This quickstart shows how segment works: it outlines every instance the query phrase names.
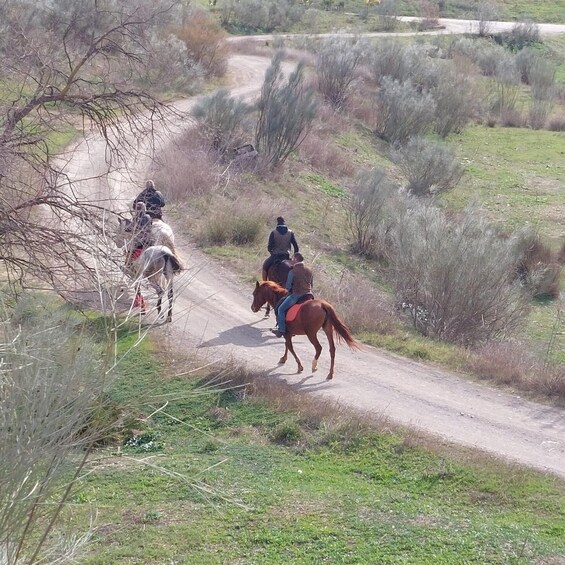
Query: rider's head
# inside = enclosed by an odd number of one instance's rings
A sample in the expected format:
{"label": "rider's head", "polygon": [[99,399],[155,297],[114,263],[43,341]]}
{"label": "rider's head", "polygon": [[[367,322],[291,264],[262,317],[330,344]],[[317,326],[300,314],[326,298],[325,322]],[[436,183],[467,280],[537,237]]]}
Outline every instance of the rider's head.
{"label": "rider's head", "polygon": [[304,259],[303,255],[299,252],[295,252],[293,256],[292,261],[294,263],[303,262],[304,260]]}
{"label": "rider's head", "polygon": [[145,213],[146,211],[146,206],[144,202],[137,202],[136,206],[136,210],[141,213]]}
{"label": "rider's head", "polygon": [[277,225],[285,225],[285,221],[283,217],[282,216],[278,216],[276,222],[277,220]]}
{"label": "rider's head", "polygon": [[147,180],[145,186],[146,189],[149,190],[155,190],[155,185],[153,180]]}

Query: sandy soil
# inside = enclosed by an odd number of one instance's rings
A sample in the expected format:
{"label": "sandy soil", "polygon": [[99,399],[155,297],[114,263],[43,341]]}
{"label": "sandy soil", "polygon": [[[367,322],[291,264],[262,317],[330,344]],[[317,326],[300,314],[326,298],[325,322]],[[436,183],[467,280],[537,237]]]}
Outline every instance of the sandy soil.
{"label": "sandy soil", "polygon": [[[196,348],[210,360],[226,360],[230,355],[254,368],[266,370],[269,378],[285,381],[298,391],[330,398],[344,405],[421,430],[464,445],[476,447],[520,465],[530,466],[565,478],[565,410],[529,402],[518,396],[477,384],[455,375],[369,347],[360,352],[353,352],[338,344],[334,381],[325,381],[330,361],[324,336],[321,341],[324,348],[317,373],[309,370],[314,350],[304,337],[295,338],[297,352],[303,361],[306,371],[297,375],[295,362],[291,358],[284,367],[277,364],[285,345],[268,331],[274,322],[250,311],[252,286],[243,285],[230,273],[200,253],[190,241],[180,239],[177,234],[177,245],[189,268],[176,282],[177,296],[172,323],[156,329],[170,339],[171,347],[183,352]],[[138,138],[139,152],[128,159],[128,168],[117,162],[107,163],[104,144],[94,137],[81,144],[69,157],[67,171],[78,192],[107,200],[110,207],[126,210],[145,177],[152,155],[163,148],[183,127],[179,122],[175,128],[163,133],[157,144]],[[269,61],[258,57],[234,56],[230,63],[234,94],[248,96],[257,92]],[[186,112],[194,101],[188,100],[178,104]],[[81,182],[87,175],[91,180]]]}

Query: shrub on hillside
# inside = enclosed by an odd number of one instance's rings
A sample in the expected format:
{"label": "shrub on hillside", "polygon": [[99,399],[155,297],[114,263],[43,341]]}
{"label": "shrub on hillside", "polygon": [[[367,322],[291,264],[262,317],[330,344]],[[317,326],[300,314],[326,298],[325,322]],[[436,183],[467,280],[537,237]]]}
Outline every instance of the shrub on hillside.
{"label": "shrub on hillside", "polygon": [[294,23],[300,20],[304,11],[304,7],[290,0],[217,0],[216,10],[219,15],[222,26],[229,31],[239,33],[245,32],[249,33],[264,32],[269,33],[277,30],[281,31],[287,29]]}
{"label": "shrub on hillside", "polygon": [[375,132],[380,137],[391,143],[404,143],[411,137],[423,135],[432,129],[435,116],[436,104],[432,95],[426,92],[421,92],[409,81],[402,83],[388,77],[384,77],[376,98],[377,111]]}
{"label": "shrub on hillside", "polygon": [[464,170],[457,161],[452,150],[446,146],[425,138],[417,137],[409,140],[407,144],[399,147],[392,152],[392,159],[398,165],[408,182],[406,188],[413,196],[425,196],[436,195],[454,188],[460,180]]}
{"label": "shrub on hillside", "polygon": [[176,31],[176,35],[185,44],[189,57],[193,60],[203,69],[207,76],[217,77],[226,74],[228,53],[225,33],[217,21],[211,18],[209,14],[201,10],[194,10],[186,20],[183,26]]}
{"label": "shrub on hillside", "polygon": [[491,111],[502,116],[510,113],[515,110],[520,90],[521,77],[512,55],[506,54],[501,57],[497,63],[496,71],[494,76],[493,87],[491,102]]}
{"label": "shrub on hillside", "polygon": [[403,54],[406,46],[397,39],[386,38],[386,39],[378,41],[375,45],[369,60],[369,65],[375,80],[379,85],[384,77],[391,77],[403,82],[405,78]]}
{"label": "shrub on hillside", "polygon": [[346,216],[347,228],[353,240],[353,250],[357,253],[372,258],[383,258],[388,256],[390,249],[392,230],[404,202],[398,193],[398,188],[387,177],[384,171],[380,169],[375,169],[369,172],[360,174],[354,187],[346,203]]}
{"label": "shrub on hillside", "polygon": [[513,242],[505,240],[474,210],[467,210],[459,220],[449,221],[439,209],[429,205],[412,207],[401,219],[394,234],[393,281],[397,303],[409,316],[414,326],[425,335],[464,345],[474,344],[504,335],[516,327],[522,320],[528,304],[527,296],[519,285],[512,282],[517,258]]}
{"label": "shrub on hillside", "polygon": [[433,130],[441,137],[446,137],[452,133],[461,133],[471,118],[476,104],[471,81],[463,75],[457,72],[451,67],[443,67],[438,81],[435,87],[431,90],[436,106],[434,125]]}
{"label": "shrub on hillside", "polygon": [[544,297],[555,299],[559,297],[561,268],[558,257],[542,240],[539,235],[528,230],[517,235],[514,239],[519,260],[516,267],[516,272],[520,281],[534,297]]}
{"label": "shrub on hillside", "polygon": [[318,89],[329,104],[336,109],[341,109],[345,105],[351,90],[354,86],[358,67],[361,63],[364,49],[364,44],[360,42],[337,37],[332,37],[323,41],[318,54],[316,68],[318,79]]}
{"label": "shrub on hillside", "polygon": [[214,214],[207,218],[200,231],[199,239],[206,245],[223,245],[227,244],[246,245],[257,243],[263,235],[265,225],[270,213],[256,202],[241,198],[236,202],[227,201],[224,205],[218,203]]}
{"label": "shrub on hillside", "polygon": [[225,155],[230,150],[242,144],[244,140],[243,127],[253,108],[242,100],[231,96],[228,90],[220,89],[194,106],[192,113],[193,117],[199,122],[199,134],[206,139],[210,147],[221,156]]}
{"label": "shrub on hillside", "polygon": [[517,22],[509,32],[505,32],[495,35],[496,42],[513,51],[517,51],[541,42],[541,38],[538,24],[531,21],[524,21],[522,22]]}
{"label": "shrub on hillside", "polygon": [[316,105],[313,89],[305,83],[304,64],[300,62],[296,68],[288,77],[286,81],[282,68],[283,52],[279,51],[274,55],[271,65],[267,70],[257,106],[258,110],[258,117],[255,136],[257,148],[261,162],[266,169],[271,170],[275,168],[286,160],[292,151],[298,147],[307,135],[316,113]]}

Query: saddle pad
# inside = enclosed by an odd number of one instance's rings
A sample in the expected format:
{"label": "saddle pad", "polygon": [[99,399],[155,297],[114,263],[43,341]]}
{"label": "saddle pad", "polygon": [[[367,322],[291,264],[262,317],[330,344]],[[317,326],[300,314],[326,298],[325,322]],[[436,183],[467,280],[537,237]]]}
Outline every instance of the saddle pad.
{"label": "saddle pad", "polygon": [[290,322],[294,321],[298,313],[298,312],[303,305],[305,303],[299,303],[301,304],[296,304],[294,305],[287,311],[286,316],[286,322]]}
{"label": "saddle pad", "polygon": [[138,260],[141,255],[143,251],[143,249],[141,248],[136,248],[132,253],[132,255],[131,256],[133,261]]}

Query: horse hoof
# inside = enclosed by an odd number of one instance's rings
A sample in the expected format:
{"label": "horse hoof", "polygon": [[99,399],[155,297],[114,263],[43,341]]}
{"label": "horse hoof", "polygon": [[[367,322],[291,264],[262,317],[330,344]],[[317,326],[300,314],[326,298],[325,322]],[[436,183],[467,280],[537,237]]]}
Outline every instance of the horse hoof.
{"label": "horse hoof", "polygon": [[166,321],[169,323],[172,322],[172,317],[170,316],[168,316]]}
{"label": "horse hoof", "polygon": [[280,360],[279,358],[278,364],[281,365],[286,363],[286,359],[282,358]]}
{"label": "horse hoof", "polygon": [[304,368],[301,366],[299,367],[298,368],[297,373],[299,373],[303,372]]}
{"label": "horse hoof", "polygon": [[328,374],[328,377],[327,375],[326,380],[332,380],[333,376],[333,374]]}

